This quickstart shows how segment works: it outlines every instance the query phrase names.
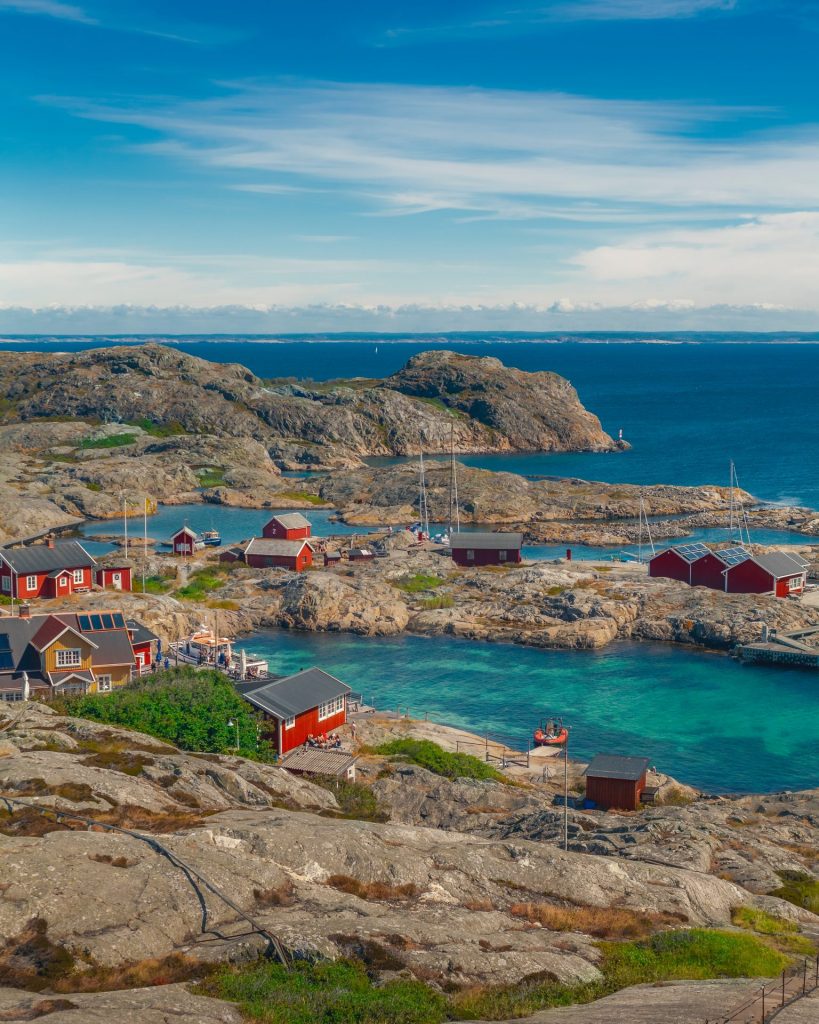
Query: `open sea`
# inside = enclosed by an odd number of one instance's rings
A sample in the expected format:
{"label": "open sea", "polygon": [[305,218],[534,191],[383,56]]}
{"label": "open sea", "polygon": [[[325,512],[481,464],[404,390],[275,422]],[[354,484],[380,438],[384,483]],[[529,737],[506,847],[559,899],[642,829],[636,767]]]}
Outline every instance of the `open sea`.
{"label": "open sea", "polygon": [[[642,754],[683,781],[717,791],[758,791],[819,786],[819,677],[813,673],[744,666],[727,657],[668,645],[617,643],[600,652],[543,651],[441,638],[363,638],[347,635],[269,631],[250,638],[247,647],[267,656],[274,671],[290,672],[312,664],[322,665],[383,707],[409,706],[413,713],[431,712],[440,720],[503,738],[519,747],[542,716],[561,713],[572,726],[573,753],[584,758],[601,751]],[[741,485],[762,500],[819,508],[819,421],[812,388],[819,383],[819,337],[792,344],[668,337],[665,344],[645,344],[635,337],[596,343],[527,341],[518,338],[426,337],[349,340],[223,338],[162,339],[184,351],[215,361],[241,362],[262,377],[297,377],[323,380],[346,376],[383,377],[397,371],[414,352],[443,347],[493,357],[524,370],[552,370],[572,380],[583,402],[614,436],[621,427],[634,449],[623,454],[465,456],[464,462],[497,470],[632,483],[728,484],[729,460],[735,460]],[[270,513],[194,506],[162,509],[149,523],[149,535],[161,538],[185,517],[197,528],[220,527],[227,541],[250,535]],[[5,348],[62,351],[122,343],[122,339],[16,339],[0,345],[0,359]],[[85,526],[86,535],[116,533],[122,525],[112,522]],[[753,538],[775,544],[786,539],[767,532]],[[575,548],[576,556],[602,557],[598,550]],[[563,550],[545,548],[529,556],[553,557]],[[338,531],[323,515],[317,532]]]}

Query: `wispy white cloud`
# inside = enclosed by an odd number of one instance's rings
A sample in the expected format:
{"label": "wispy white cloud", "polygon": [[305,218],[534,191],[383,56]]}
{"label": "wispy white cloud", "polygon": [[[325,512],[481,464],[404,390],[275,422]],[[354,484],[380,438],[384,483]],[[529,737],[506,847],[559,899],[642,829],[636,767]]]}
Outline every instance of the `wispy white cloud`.
{"label": "wispy white cloud", "polygon": [[[786,133],[750,132],[756,111],[673,103],[606,100],[554,93],[525,93],[484,89],[318,83],[226,86],[223,95],[203,101],[66,105],[79,116],[152,130],[158,139],[142,147],[144,152],[217,170],[229,187],[274,194],[298,189],[325,188],[347,192],[362,208],[392,214],[452,210],[497,216],[537,216],[538,207],[590,201],[640,209],[723,207],[783,209],[819,205],[819,125],[808,125]],[[730,131],[720,131],[721,122],[730,122]]]}
{"label": "wispy white cloud", "polygon": [[97,24],[96,20],[88,15],[81,7],[58,0],[0,0],[0,14],[4,10],[16,13],[47,16],[65,20],[79,22],[87,24]]}
{"label": "wispy white cloud", "polygon": [[735,11],[740,7],[739,0],[568,0],[540,9],[540,15],[543,19],[589,21],[644,20],[663,20],[689,18],[706,13]]}

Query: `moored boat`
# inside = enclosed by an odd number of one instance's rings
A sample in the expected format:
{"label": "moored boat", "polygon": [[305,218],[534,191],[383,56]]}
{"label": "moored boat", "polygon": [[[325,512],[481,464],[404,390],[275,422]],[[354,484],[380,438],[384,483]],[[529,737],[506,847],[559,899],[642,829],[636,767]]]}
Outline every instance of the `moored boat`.
{"label": "moored boat", "polygon": [[534,746],[562,746],[568,741],[568,729],[563,725],[562,720],[548,720],[545,725],[534,730],[533,737]]}
{"label": "moored boat", "polygon": [[207,546],[220,546],[222,542],[220,532],[215,529],[211,529],[202,532],[201,537],[203,543]]}

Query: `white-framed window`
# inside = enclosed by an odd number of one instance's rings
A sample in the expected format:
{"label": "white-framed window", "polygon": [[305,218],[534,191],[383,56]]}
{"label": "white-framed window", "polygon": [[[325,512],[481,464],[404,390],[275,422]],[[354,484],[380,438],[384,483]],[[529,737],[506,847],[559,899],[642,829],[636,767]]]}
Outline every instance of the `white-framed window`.
{"label": "white-framed window", "polygon": [[505,562],[507,559],[507,551],[503,550],[499,551],[498,556],[500,562]]}
{"label": "white-framed window", "polygon": [[112,687],[112,678],[110,674],[101,674],[97,676],[97,690],[99,693],[110,692]]}
{"label": "white-framed window", "polygon": [[803,582],[801,576],[797,576],[789,579],[788,583],[789,589],[794,590],[802,588]]}
{"label": "white-framed window", "polygon": [[6,593],[10,593],[11,589],[11,576],[2,576],[2,591]]}
{"label": "white-framed window", "polygon": [[345,706],[345,699],[343,695],[319,705],[318,710],[318,717],[319,721],[326,719],[343,711]]}
{"label": "white-framed window", "polygon": [[288,730],[294,728],[296,721],[295,716],[287,718],[284,722],[284,726],[285,730]]}
{"label": "white-framed window", "polygon": [[30,591],[32,590],[36,590],[37,586],[37,575],[30,575],[26,577],[26,589]]}
{"label": "white-framed window", "polygon": [[2,693],[2,700],[8,702],[18,702],[23,700],[23,696],[22,692],[18,691],[7,691]]}
{"label": "white-framed window", "polygon": [[474,560],[475,558],[475,554],[474,550],[468,549],[466,552],[466,556],[467,560]]}
{"label": "white-framed window", "polygon": [[62,668],[77,667],[81,665],[82,661],[81,649],[63,649],[56,652],[56,662],[57,668]]}
{"label": "white-framed window", "polygon": [[81,569],[73,569],[73,583],[76,585],[82,585],[84,581],[84,571]]}

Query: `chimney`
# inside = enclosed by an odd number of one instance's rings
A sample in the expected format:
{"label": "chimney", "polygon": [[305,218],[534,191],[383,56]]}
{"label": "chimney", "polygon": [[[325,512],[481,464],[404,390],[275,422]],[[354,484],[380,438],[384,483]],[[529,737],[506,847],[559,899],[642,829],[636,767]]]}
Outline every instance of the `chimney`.
{"label": "chimney", "polygon": [[55,543],[53,535],[49,535],[46,539],[46,543],[48,548],[52,549],[55,547]]}
{"label": "chimney", "polygon": [[31,619],[31,606],[27,604],[21,604],[19,607],[19,619]]}

